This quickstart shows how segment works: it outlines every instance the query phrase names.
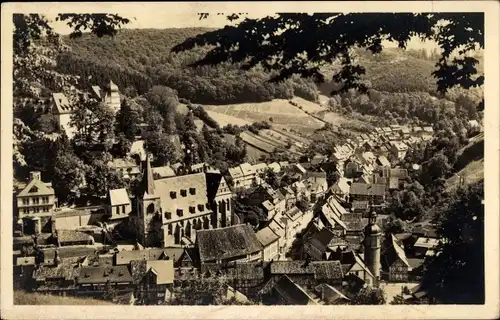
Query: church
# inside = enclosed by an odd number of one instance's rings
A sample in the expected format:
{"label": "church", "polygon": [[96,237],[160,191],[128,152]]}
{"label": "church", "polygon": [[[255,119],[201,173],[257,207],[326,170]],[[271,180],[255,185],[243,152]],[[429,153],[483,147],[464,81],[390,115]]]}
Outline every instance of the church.
{"label": "church", "polygon": [[212,170],[208,169],[204,172],[164,178],[154,179],[149,157],[144,166],[143,178],[140,183],[134,218],[138,241],[146,247],[158,246],[167,247],[185,245],[194,245],[196,238],[196,231],[220,228],[232,225],[233,221],[232,206],[232,200],[233,194],[219,170]]}

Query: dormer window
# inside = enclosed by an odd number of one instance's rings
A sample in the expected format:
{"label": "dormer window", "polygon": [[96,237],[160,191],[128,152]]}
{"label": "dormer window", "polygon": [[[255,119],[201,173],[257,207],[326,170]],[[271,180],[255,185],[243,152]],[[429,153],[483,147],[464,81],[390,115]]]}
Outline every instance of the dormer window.
{"label": "dormer window", "polygon": [[171,191],[170,193],[170,197],[173,199],[176,199],[176,192],[175,191]]}
{"label": "dormer window", "polygon": [[190,206],[189,209],[190,213],[194,214],[196,212],[196,208],[194,206]]}
{"label": "dormer window", "polygon": [[164,215],[166,219],[171,219],[171,212],[165,212]]}
{"label": "dormer window", "polygon": [[184,216],[183,215],[183,209],[177,209],[177,215],[180,217]]}
{"label": "dormer window", "polygon": [[198,206],[198,210],[201,212],[205,211],[203,210],[205,209],[203,204],[199,204]]}
{"label": "dormer window", "polygon": [[187,190],[183,189],[182,188],[180,192],[182,197],[186,197],[187,195]]}
{"label": "dormer window", "polygon": [[195,195],[196,193],[196,189],[194,188],[190,188],[189,191],[191,195]]}
{"label": "dormer window", "polygon": [[34,186],[29,190],[29,193],[34,193],[38,192],[38,187]]}

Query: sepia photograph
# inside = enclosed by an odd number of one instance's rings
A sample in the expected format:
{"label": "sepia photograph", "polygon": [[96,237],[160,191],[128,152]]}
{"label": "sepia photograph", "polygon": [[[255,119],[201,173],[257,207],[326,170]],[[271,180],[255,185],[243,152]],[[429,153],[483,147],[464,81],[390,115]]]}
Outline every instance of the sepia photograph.
{"label": "sepia photograph", "polygon": [[[487,1],[398,2],[330,2],[182,3],[17,3],[2,4],[2,270],[2,310],[12,312],[8,320],[24,316],[15,308],[36,307],[30,316],[54,306],[72,306],[69,312],[46,311],[53,318],[95,317],[154,318],[153,309],[158,318],[286,318],[494,318],[499,315],[498,126],[498,3]],[[210,315],[199,306],[231,306],[232,313]],[[115,312],[78,313],[93,307],[118,307]],[[149,306],[141,311],[132,311],[135,306]],[[371,307],[362,313],[359,306]]]}

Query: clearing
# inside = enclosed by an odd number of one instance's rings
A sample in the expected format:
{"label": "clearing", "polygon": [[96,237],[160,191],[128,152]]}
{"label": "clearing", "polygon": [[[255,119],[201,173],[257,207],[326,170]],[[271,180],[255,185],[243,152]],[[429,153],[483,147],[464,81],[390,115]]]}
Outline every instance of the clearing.
{"label": "clearing", "polygon": [[453,176],[449,178],[446,182],[446,187],[447,191],[451,191],[458,187],[460,181],[460,177],[463,177],[465,181],[464,182],[466,185],[475,183],[479,181],[484,178],[484,159],[480,159],[482,160],[473,161],[468,164],[461,170]]}

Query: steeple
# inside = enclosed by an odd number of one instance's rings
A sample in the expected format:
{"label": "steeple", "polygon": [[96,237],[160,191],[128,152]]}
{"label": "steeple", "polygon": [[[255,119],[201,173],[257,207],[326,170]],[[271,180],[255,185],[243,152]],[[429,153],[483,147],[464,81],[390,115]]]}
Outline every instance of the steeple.
{"label": "steeple", "polygon": [[369,217],[369,221],[364,230],[364,260],[366,265],[374,276],[374,285],[377,286],[380,279],[380,272],[381,266],[380,262],[381,248],[381,238],[382,232],[380,228],[376,223],[377,214],[374,212],[372,212]]}
{"label": "steeple", "polygon": [[150,157],[149,153],[146,157],[141,184],[140,195],[143,196],[144,194],[153,195],[154,193],[154,181],[152,169],[150,163]]}

